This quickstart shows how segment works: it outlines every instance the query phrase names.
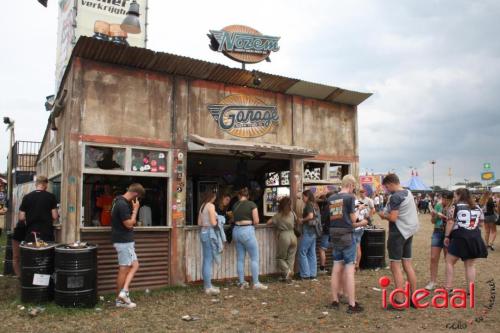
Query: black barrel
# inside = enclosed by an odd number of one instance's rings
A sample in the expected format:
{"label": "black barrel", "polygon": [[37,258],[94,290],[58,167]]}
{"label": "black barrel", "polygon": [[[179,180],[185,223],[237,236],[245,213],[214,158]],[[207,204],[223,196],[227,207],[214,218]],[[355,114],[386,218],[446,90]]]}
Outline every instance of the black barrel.
{"label": "black barrel", "polygon": [[97,303],[97,246],[89,244],[78,248],[73,248],[68,245],[60,245],[55,248],[55,304],[66,307],[94,307]]}
{"label": "black barrel", "polygon": [[370,269],[375,268],[385,268],[385,250],[386,234],[385,229],[365,229],[361,242],[361,248],[362,252],[360,264],[360,268],[366,268]]}
{"label": "black barrel", "polygon": [[13,262],[12,241],[12,232],[9,231],[5,234],[7,235],[7,239],[5,251],[4,270],[3,274],[6,275],[14,275]]}
{"label": "black barrel", "polygon": [[[54,269],[54,252],[55,244],[40,248],[34,248],[24,244],[20,245],[20,246],[21,283],[21,301],[29,303],[42,303],[50,301],[53,299],[53,294],[54,284],[52,276]],[[37,277],[48,278],[48,285],[42,285],[34,284],[35,280],[35,274],[40,275]]]}

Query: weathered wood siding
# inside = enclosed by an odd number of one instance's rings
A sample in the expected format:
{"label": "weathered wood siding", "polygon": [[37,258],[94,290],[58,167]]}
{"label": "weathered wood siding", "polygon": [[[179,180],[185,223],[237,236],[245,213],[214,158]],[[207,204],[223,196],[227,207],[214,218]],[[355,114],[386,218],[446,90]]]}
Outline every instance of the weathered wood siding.
{"label": "weathered wood siding", "polygon": [[[260,275],[268,275],[278,273],[276,261],[277,239],[276,233],[274,229],[266,226],[258,226],[256,229],[256,237],[258,242],[260,259],[259,266]],[[200,229],[197,227],[189,227],[185,229],[185,244],[186,258],[185,262],[186,272],[186,281],[191,282],[202,281],[202,249],[200,239]],[[236,247],[234,242],[230,242],[226,247],[221,257],[221,265],[213,264],[213,279],[218,280],[237,278],[237,267]],[[248,253],[245,260],[245,276],[251,276],[251,272],[249,266],[250,260]]]}
{"label": "weathered wood siding", "polygon": [[[136,231],[134,236],[136,253],[139,261],[139,269],[132,282],[131,289],[139,289],[160,287],[169,285],[170,281],[169,277],[170,249],[170,231]],[[117,255],[110,238],[110,232],[82,232],[80,240],[90,243],[98,245],[98,287],[99,293],[111,292],[115,290],[118,265]]]}
{"label": "weathered wood siding", "polygon": [[171,76],[159,75],[153,72],[130,70],[113,66],[106,66],[90,61],[82,61],[83,77],[81,97],[84,102],[81,109],[82,113],[81,124],[81,134],[98,135],[121,137],[141,138],[149,140],[158,140],[171,141],[172,80]]}

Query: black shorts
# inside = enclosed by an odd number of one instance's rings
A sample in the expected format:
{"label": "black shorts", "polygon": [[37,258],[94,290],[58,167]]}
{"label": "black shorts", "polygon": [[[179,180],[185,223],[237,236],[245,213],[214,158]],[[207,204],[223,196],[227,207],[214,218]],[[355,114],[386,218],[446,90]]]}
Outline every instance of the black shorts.
{"label": "black shorts", "polygon": [[15,228],[14,229],[12,238],[17,241],[20,242],[24,241],[26,237],[26,224],[23,222],[18,222]]}
{"label": "black shorts", "polygon": [[412,258],[412,242],[413,236],[409,237],[408,239],[404,239],[403,235],[395,227],[394,230],[390,230],[387,244],[387,248],[390,261],[394,261],[407,260]]}

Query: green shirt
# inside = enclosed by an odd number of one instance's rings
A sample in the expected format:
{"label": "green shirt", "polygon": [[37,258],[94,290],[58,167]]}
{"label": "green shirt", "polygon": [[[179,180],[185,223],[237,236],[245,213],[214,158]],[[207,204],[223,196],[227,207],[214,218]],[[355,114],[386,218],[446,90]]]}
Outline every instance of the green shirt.
{"label": "green shirt", "polygon": [[234,218],[234,222],[245,221],[252,221],[253,223],[253,217],[252,213],[253,209],[257,208],[257,206],[253,201],[247,200],[243,200],[245,201],[238,201],[238,202],[234,204],[232,211],[233,211]]}
{"label": "green shirt", "polygon": [[[436,221],[434,227],[434,229],[443,229],[443,221],[440,217],[436,217]],[[435,212],[438,213],[442,213],[443,209],[443,207],[441,203],[437,203],[434,208]]]}
{"label": "green shirt", "polygon": [[291,211],[288,215],[284,215],[280,213],[275,214],[272,219],[272,224],[280,231],[293,231],[294,227],[295,219],[294,215]]}

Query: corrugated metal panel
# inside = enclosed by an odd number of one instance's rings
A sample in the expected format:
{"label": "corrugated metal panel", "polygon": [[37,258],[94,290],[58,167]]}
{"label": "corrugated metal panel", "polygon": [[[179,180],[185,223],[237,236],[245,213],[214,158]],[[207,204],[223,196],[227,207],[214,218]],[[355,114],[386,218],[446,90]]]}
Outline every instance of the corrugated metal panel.
{"label": "corrugated metal panel", "polygon": [[[278,273],[276,258],[277,248],[276,229],[264,226],[258,226],[255,231],[259,249],[259,271],[260,275],[268,275]],[[199,236],[200,232],[200,228],[190,228],[185,230],[186,276],[187,282],[194,282],[202,280],[202,274],[201,270],[202,264],[202,253],[200,240]],[[214,263],[212,268],[214,280],[221,280],[235,278],[237,277],[236,260],[236,250],[235,243],[232,242],[225,247],[221,257],[221,264],[217,265]],[[245,262],[245,276],[250,276],[251,272],[249,264],[249,257],[247,254]]]}
{"label": "corrugated metal panel", "polygon": [[[156,288],[168,285],[170,280],[169,266],[170,250],[170,231],[141,232],[135,232],[135,245],[140,267],[131,285],[131,289],[135,289]],[[90,243],[98,245],[98,289],[99,293],[110,292],[116,290],[116,277],[118,268],[118,264],[116,252],[110,240],[110,232],[83,232],[80,240]]]}
{"label": "corrugated metal panel", "polygon": [[358,105],[371,96],[371,94],[369,93],[361,93],[353,91],[345,90],[343,90],[342,93],[337,96],[333,99],[331,101],[339,103],[342,103],[352,105]]}
{"label": "corrugated metal panel", "polygon": [[315,83],[303,81],[299,81],[289,88],[286,92],[288,94],[299,95],[312,98],[323,100],[327,98],[333,91],[337,89],[337,87],[333,87]]}
{"label": "corrugated metal panel", "polygon": [[72,58],[77,57],[142,69],[157,71],[175,75],[187,76],[193,78],[220,82],[226,84],[254,87],[260,89],[341,103],[357,105],[372,95],[353,91],[345,91],[339,95],[330,95],[338,88],[321,84],[265,73],[259,72],[262,82],[259,86],[253,86],[253,79],[251,71],[235,68],[182,56],[154,51],[142,48],[122,46],[88,37],[81,36],[72,52]]}

